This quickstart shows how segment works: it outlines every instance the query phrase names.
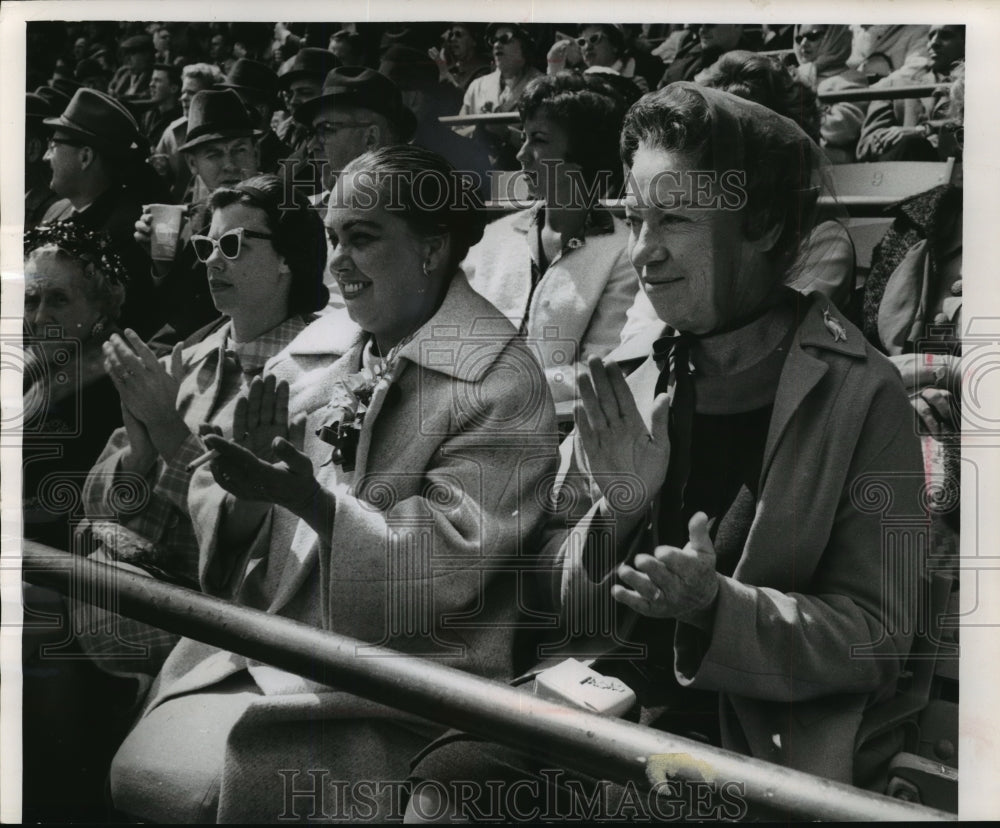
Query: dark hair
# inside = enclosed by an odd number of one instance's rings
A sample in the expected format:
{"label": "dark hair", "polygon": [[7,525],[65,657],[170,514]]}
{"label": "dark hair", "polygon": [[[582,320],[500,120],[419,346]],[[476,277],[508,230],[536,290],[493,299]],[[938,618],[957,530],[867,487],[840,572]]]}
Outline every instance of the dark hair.
{"label": "dark hair", "polygon": [[760,104],[796,122],[810,138],[819,143],[821,115],[816,93],[804,82],[799,79],[778,58],[743,50],[735,50],[724,54],[699,78],[699,82],[706,86],[719,89]]}
{"label": "dark hair", "polygon": [[616,56],[620,58],[626,55],[627,39],[624,31],[620,25],[601,23],[581,23],[578,28],[578,35],[581,35],[588,28],[599,28],[609,40],[616,53]]}
{"label": "dark hair", "polygon": [[709,105],[693,84],[676,83],[641,98],[627,113],[621,135],[622,161],[630,168],[640,143],[680,155],[691,170],[719,171],[712,140],[741,140],[746,199],[743,209],[743,231],[748,239],[760,238],[779,222],[783,229],[767,256],[781,268],[787,268],[795,258],[801,242],[811,229],[818,197],[818,188],[811,186],[814,174],[819,173],[820,150],[804,133],[799,141],[781,140],[763,125],[760,130],[745,130],[740,137],[715,130]]}
{"label": "dark hair", "polygon": [[371,176],[374,184],[383,194],[391,187],[392,198],[391,209],[398,212],[414,233],[424,237],[448,234],[450,241],[450,256],[446,264],[448,277],[453,276],[470,248],[482,238],[485,221],[485,210],[472,178],[459,172],[442,155],[415,145],[391,145],[367,152],[348,163],[341,176],[360,173]]}
{"label": "dark hair", "polygon": [[292,188],[285,188],[279,176],[268,174],[251,177],[230,188],[220,188],[214,191],[210,200],[210,206],[213,211],[238,203],[261,209],[265,212],[269,229],[273,235],[272,245],[288,264],[291,274],[291,282],[288,300],[289,315],[310,313],[324,308],[329,300],[329,290],[323,283],[327,257],[325,229],[318,214],[305,197]]}
{"label": "dark hair", "polygon": [[579,164],[588,188],[596,181],[602,179],[608,184],[600,195],[607,197],[620,190],[622,178],[618,152],[619,135],[629,102],[601,75],[563,71],[553,76],[544,75],[534,79],[527,86],[518,106],[522,122],[542,112],[555,121],[566,131],[568,138],[567,160]]}
{"label": "dark hair", "polygon": [[166,73],[170,83],[179,87],[182,85],[181,72],[180,67],[174,65],[162,63],[156,63],[153,67],[152,71],[162,71]]}

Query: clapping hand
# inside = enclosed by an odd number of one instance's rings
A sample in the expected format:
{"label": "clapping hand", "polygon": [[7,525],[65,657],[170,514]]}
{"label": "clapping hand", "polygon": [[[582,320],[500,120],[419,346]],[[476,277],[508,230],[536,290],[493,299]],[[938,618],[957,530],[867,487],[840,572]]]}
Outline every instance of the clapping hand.
{"label": "clapping hand", "polygon": [[612,586],[612,597],[642,615],[658,618],[681,618],[690,617],[711,607],[718,593],[718,577],[716,573],[716,555],[709,534],[709,522],[704,512],[698,512],[689,521],[689,541],[683,549],[665,545],[657,547],[652,555],[644,554],[637,555],[632,565],[623,564],[617,569],[621,583]]}
{"label": "clapping hand", "polygon": [[637,501],[642,507],[651,502],[661,487],[667,471],[670,455],[668,432],[669,402],[666,393],[658,394],[653,404],[651,431],[646,428],[632,394],[618,365],[613,363],[607,365],[595,355],[588,362],[588,370],[581,373],[578,381],[579,401],[576,407],[575,418],[578,435],[590,469],[599,488],[605,495],[608,487],[624,479],[637,480],[643,489]]}
{"label": "clapping hand", "polygon": [[277,383],[272,375],[263,380],[258,376],[252,381],[248,395],[238,400],[234,412],[233,428],[234,440],[226,440],[219,434],[206,434],[203,438],[207,447],[217,452],[218,456],[211,462],[210,469],[217,483],[238,499],[278,504],[295,513],[306,507],[319,486],[313,474],[312,462],[301,451],[304,437],[305,419],[301,417],[288,426],[288,384],[284,381]]}
{"label": "clapping hand", "polygon": [[120,396],[122,403],[136,419],[152,430],[161,423],[179,418],[175,408],[182,369],[180,348],[175,348],[171,358],[171,372],[167,371],[153,353],[133,330],[125,329],[124,337],[114,334],[103,344],[104,366]]}

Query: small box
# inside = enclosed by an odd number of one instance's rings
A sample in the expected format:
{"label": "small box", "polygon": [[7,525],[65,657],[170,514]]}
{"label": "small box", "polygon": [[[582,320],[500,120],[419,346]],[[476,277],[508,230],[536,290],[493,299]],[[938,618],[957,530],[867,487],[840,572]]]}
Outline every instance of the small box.
{"label": "small box", "polygon": [[571,658],[538,674],[535,678],[535,693],[541,697],[574,705],[590,712],[617,717],[622,716],[630,710],[636,700],[635,692],[619,679],[600,674],[575,659]]}

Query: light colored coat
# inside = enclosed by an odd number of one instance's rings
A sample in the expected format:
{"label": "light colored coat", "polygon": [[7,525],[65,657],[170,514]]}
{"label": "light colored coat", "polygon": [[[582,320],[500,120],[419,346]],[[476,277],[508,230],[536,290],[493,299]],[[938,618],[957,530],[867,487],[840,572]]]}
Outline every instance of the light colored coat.
{"label": "light colored coat", "polygon": [[[932,96],[917,99],[906,99],[878,100],[870,102],[860,133],[856,151],[857,159],[861,161],[877,159],[876,142],[888,128],[895,126],[914,127],[940,115],[933,111],[937,100]],[[930,67],[929,60],[911,62],[871,86],[872,90],[903,86],[933,84],[947,81],[948,77],[938,77]]]}
{"label": "light colored coat", "polygon": [[500,309],[517,329],[528,314],[527,342],[544,369],[554,400],[558,403],[576,397],[576,373],[591,355],[604,356],[619,344],[627,313],[639,290],[638,278],[627,254],[627,229],[621,219],[613,218],[613,233],[589,234],[580,247],[568,249],[552,261],[531,295],[532,262],[527,233],[534,232],[534,210],[526,210],[502,218],[487,226],[483,239],[471,249],[463,265],[472,287]]}
{"label": "light colored coat", "polygon": [[[541,372],[509,324],[458,275],[438,313],[402,349],[390,382],[378,386],[364,420],[354,473],[348,475],[330,463],[331,448],[314,434],[331,416],[327,407],[334,385],[359,369],[364,341],[359,330],[333,314],[321,318],[288,347],[283,358],[296,363],[320,351],[345,346],[342,358],[302,375],[292,388],[290,409],[307,413],[305,452],[311,457],[319,481],[337,494],[333,536],[321,539],[304,523],[275,506],[251,548],[229,560],[217,542],[225,494],[203,469],[194,476],[189,501],[200,534],[202,589],[315,626],[503,680],[512,678],[513,641],[519,615],[519,578],[511,558],[535,553],[546,500],[537,493],[557,468],[557,436],[554,409]],[[343,691],[331,689],[185,638],[171,655],[150,694],[144,716],[173,697],[208,689],[247,668],[263,694],[241,714],[229,733],[221,775],[220,821],[273,821],[283,808],[283,781],[277,769],[315,767],[319,760],[331,780],[406,779],[411,756],[436,730],[426,722]],[[334,746],[328,754],[314,757],[318,741],[301,738],[304,726]],[[416,629],[391,621],[406,609]]]}
{"label": "light colored coat", "polygon": [[[912,428],[913,414],[896,371],[833,307],[828,308],[846,332],[846,341],[837,341],[823,319],[824,299],[817,296],[799,328],[781,374],[765,448],[756,511],[744,550],[731,578],[719,576],[720,589],[710,633],[678,623],[674,640],[674,671],[682,686],[719,692],[724,747],[812,773],[851,783],[856,735],[867,706],[892,694],[912,639],[920,538],[895,546],[889,521],[900,520],[919,535],[930,523],[917,493],[923,483],[919,444]],[[598,512],[599,502],[587,513],[558,552],[559,596],[565,608],[608,605],[614,570],[597,583],[587,575],[581,550]],[[627,378],[648,429],[658,370],[651,358]],[[585,502],[594,502],[572,462],[567,482]],[[640,532],[629,553],[652,552],[653,537]]]}

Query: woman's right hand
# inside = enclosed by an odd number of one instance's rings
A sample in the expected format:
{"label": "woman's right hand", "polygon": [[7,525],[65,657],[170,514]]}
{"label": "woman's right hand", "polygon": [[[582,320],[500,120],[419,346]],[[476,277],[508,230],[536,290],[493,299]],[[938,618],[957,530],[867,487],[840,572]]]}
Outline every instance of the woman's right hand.
{"label": "woman's right hand", "polygon": [[144,207],[143,212],[134,224],[134,232],[133,237],[137,244],[148,254],[151,252],[152,220],[152,214]]}
{"label": "woman's right hand", "polygon": [[648,505],[659,491],[666,475],[670,457],[668,429],[669,403],[667,394],[661,393],[654,400],[651,425],[652,431],[647,430],[620,367],[616,363],[605,364],[599,357],[593,356],[588,360],[587,371],[581,373],[578,381],[579,399],[575,414],[576,427],[592,476],[603,495],[611,485],[629,481],[642,487],[638,498],[628,498],[629,502]]}
{"label": "woman's right hand", "polygon": [[550,67],[554,70],[563,68],[567,63],[571,65],[576,65],[582,62],[582,55],[579,47],[574,40],[564,39],[554,43],[547,53],[547,60]]}

